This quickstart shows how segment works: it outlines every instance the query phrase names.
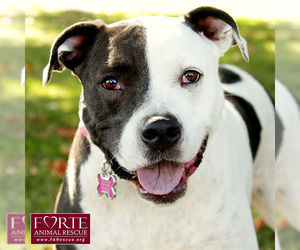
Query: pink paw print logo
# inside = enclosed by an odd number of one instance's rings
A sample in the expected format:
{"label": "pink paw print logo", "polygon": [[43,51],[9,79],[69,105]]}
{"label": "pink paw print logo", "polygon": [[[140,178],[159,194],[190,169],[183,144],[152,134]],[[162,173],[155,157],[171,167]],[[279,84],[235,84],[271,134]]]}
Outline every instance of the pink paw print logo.
{"label": "pink paw print logo", "polygon": [[105,175],[101,173],[99,173],[98,176],[98,183],[99,181],[98,189],[98,193],[99,195],[104,194],[106,194],[109,199],[113,199],[116,195],[116,190],[115,192],[114,186],[116,182],[116,180],[114,176],[112,175]]}

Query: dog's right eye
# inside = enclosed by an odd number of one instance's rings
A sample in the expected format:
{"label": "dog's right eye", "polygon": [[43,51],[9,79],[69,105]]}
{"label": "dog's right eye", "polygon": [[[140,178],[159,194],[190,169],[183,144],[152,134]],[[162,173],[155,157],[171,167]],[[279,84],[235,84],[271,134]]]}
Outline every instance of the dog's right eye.
{"label": "dog's right eye", "polygon": [[106,78],[103,82],[101,82],[102,87],[108,90],[121,90],[121,86],[117,80],[115,78],[111,77],[110,78]]}
{"label": "dog's right eye", "polygon": [[189,70],[187,71],[186,71],[182,77],[181,81],[182,85],[187,85],[195,83],[199,81],[202,75],[202,74],[194,70]]}

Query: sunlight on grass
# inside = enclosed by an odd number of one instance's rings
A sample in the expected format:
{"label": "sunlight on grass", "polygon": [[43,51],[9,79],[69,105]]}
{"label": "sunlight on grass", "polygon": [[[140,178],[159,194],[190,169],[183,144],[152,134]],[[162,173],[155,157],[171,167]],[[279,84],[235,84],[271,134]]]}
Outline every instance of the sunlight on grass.
{"label": "sunlight on grass", "polygon": [[30,43],[32,45],[41,46],[45,45],[49,45],[49,41],[53,41],[58,34],[56,32],[52,32],[48,30],[43,30],[38,28],[26,26],[26,33],[25,31],[26,38],[26,42]]}
{"label": "sunlight on grass", "polygon": [[271,53],[275,53],[275,42],[274,41],[266,43],[266,48],[267,50],[273,52]]}
{"label": "sunlight on grass", "polygon": [[64,10],[73,9],[92,12],[104,11],[107,13],[115,13],[119,11],[125,11],[129,13],[138,14],[142,12],[165,14],[176,13],[181,14],[200,6],[214,6],[227,11],[234,17],[246,17],[268,19],[272,19],[274,16],[274,11],[269,7],[273,5],[272,0],[267,0],[263,1],[259,0],[253,0],[249,2],[230,0],[225,1],[221,0],[217,0],[213,1],[209,0],[205,0],[197,1],[193,0],[177,1],[167,0],[163,1],[159,0],[145,1],[133,0],[121,1],[123,0],[105,1],[100,2],[93,0],[86,0],[83,5],[81,1],[73,1],[71,6],[67,1],[54,0],[50,1],[31,0],[26,2],[26,11],[35,11],[35,9],[43,9],[49,12],[56,10]]}
{"label": "sunlight on grass", "polygon": [[24,30],[17,29],[14,27],[10,27],[12,26],[7,27],[1,26],[0,33],[1,40],[1,44],[6,44],[10,46],[23,46],[24,44]]}
{"label": "sunlight on grass", "polygon": [[23,27],[24,21],[24,13],[20,12],[16,12],[12,14],[13,15],[8,16],[3,13],[1,13],[0,18],[0,24],[1,30],[0,28],[1,45],[14,46],[24,46],[24,25]]}
{"label": "sunlight on grass", "polygon": [[25,95],[25,88],[22,87],[17,79],[7,78],[3,78],[0,83],[2,95],[1,93],[1,99],[7,98],[11,98],[11,96],[18,97],[24,97]]}
{"label": "sunlight on grass", "polygon": [[272,29],[276,28],[275,27],[275,23],[274,19],[266,20],[262,18],[249,18],[242,17],[238,18],[235,18],[235,19],[239,25],[239,22],[247,23],[248,26],[256,26],[262,23],[267,23],[267,28]]}
{"label": "sunlight on grass", "polygon": [[294,52],[299,53],[300,51],[300,42],[298,41],[290,41],[289,44],[290,50]]}
{"label": "sunlight on grass", "polygon": [[[67,98],[73,95],[73,89],[69,87],[65,87],[62,85],[53,83],[49,84],[45,87],[42,86],[42,84],[41,80],[37,80],[36,78],[27,78],[27,82],[30,83],[26,85],[26,92],[30,93],[30,95],[26,95],[26,99],[31,100],[29,99],[42,98],[50,98],[55,99],[62,98],[66,97]],[[79,91],[78,95],[78,97],[80,93]]]}
{"label": "sunlight on grass", "polygon": [[28,232],[27,230],[25,234],[26,248],[24,249],[29,250],[50,250],[52,249],[52,245],[31,245],[30,242],[30,232],[28,229]]}
{"label": "sunlight on grass", "polygon": [[24,250],[25,248],[25,246],[23,245],[10,245],[6,244],[7,238],[6,240],[7,235],[6,237],[6,232],[1,232],[0,237],[0,250]]}

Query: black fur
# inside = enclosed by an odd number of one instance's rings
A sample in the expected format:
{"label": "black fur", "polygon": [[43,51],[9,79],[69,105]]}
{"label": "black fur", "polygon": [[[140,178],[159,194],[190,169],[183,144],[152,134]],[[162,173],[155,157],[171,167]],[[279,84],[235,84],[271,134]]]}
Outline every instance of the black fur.
{"label": "black fur", "polygon": [[284,128],[283,124],[277,112],[275,112],[275,155],[277,156],[278,153],[282,142],[282,140]]}
{"label": "black fur", "polygon": [[[53,70],[61,71],[66,67],[73,71],[79,78],[83,87],[83,98],[80,106],[83,107],[82,111],[82,118],[93,142],[103,151],[108,150],[115,156],[116,149],[116,144],[119,139],[124,126],[138,107],[142,104],[149,84],[149,72],[146,59],[146,36],[145,27],[139,22],[134,23],[126,21],[121,22],[114,26],[106,26],[103,22],[99,21],[78,23],[65,30],[56,40],[53,44],[51,52],[47,77],[47,82],[50,80]],[[121,87],[119,90],[108,90],[103,87],[102,82],[108,78],[112,78],[117,80]],[[71,51],[66,51],[58,55],[58,48],[65,43],[73,50]],[[82,41],[70,47],[70,38],[81,37],[76,41]]]}
{"label": "black fur", "polygon": [[[67,180],[67,176],[65,176],[63,185],[62,186],[58,197],[58,201],[56,205],[55,212],[58,213],[64,213],[67,211],[70,213],[82,213],[81,207],[80,207],[79,203],[81,199],[81,192],[79,183],[77,181],[75,188],[73,203],[71,203],[69,195],[68,185]],[[80,166],[86,161],[90,153],[90,145],[87,139],[83,136],[79,130],[77,130],[71,150],[69,157],[70,159],[74,160],[74,169],[77,180],[81,171]]]}
{"label": "black fur", "polygon": [[[81,213],[83,212],[79,204],[81,199],[81,192],[79,182],[76,182],[74,193],[74,197],[71,202],[69,195],[68,185],[67,180],[67,173],[66,175],[57,198],[57,203],[55,209],[55,213]],[[74,168],[76,179],[79,179],[79,175],[81,170],[81,166],[87,159],[90,153],[90,145],[87,139],[83,136],[79,130],[77,130],[71,150],[70,154],[69,159],[74,159]],[[56,245],[54,249],[61,250],[74,250],[77,248],[73,245]]]}
{"label": "black fur", "polygon": [[[149,82],[149,74],[146,59],[145,42],[145,28],[138,23],[135,25],[124,22],[112,28],[107,28],[96,38],[95,45],[91,50],[88,57],[85,62],[87,66],[78,75],[81,80],[83,86],[85,107],[83,111],[83,120],[90,135],[93,142],[104,151],[109,150],[114,156],[116,151],[116,144],[119,140],[124,126],[128,121],[136,109],[143,103]],[[108,76],[117,79],[122,89],[120,90],[105,90],[101,84]],[[94,61],[97,57],[97,62]]]}
{"label": "black fur", "polygon": [[221,83],[227,84],[231,84],[239,82],[242,80],[240,76],[234,72],[224,67],[220,66],[219,69],[218,74],[219,72],[219,76]]}
{"label": "black fur", "polygon": [[218,35],[215,33],[210,31],[205,25],[201,25],[201,21],[204,20],[209,17],[213,17],[219,19],[220,19],[232,27],[233,30],[238,34],[239,34],[238,28],[234,20],[230,15],[223,11],[213,7],[205,6],[203,7],[197,8],[191,11],[184,15],[186,22],[192,29],[198,32],[203,32],[205,36],[212,40],[216,40],[217,39],[216,35]]}
{"label": "black fur", "polygon": [[244,99],[238,96],[236,96],[230,93],[225,92],[225,98],[233,104],[240,114],[244,121],[247,127],[250,143],[253,160],[255,158],[258,148],[260,142],[261,126],[259,120],[255,111],[251,104]]}

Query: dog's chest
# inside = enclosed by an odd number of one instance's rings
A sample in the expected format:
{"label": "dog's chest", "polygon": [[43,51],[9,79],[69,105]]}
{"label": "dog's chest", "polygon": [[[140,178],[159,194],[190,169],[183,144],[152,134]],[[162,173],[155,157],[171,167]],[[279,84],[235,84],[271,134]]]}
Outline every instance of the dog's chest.
{"label": "dog's chest", "polygon": [[83,207],[83,212],[91,214],[91,245],[77,248],[89,250],[96,249],[117,249],[128,250],[175,249],[221,249],[225,246],[231,245],[233,250],[238,244],[234,239],[240,232],[235,229],[239,226],[233,215],[222,210],[222,204],[217,205],[210,211],[206,208],[197,207],[199,203],[191,200],[183,206],[165,207],[154,207],[148,203],[147,206],[140,205],[138,200],[126,196],[127,201],[122,199],[111,201],[104,197],[97,197],[99,201],[92,200],[93,206],[87,210]]}
{"label": "dog's chest", "polygon": [[[98,197],[101,207],[96,204],[86,212],[91,212],[91,245],[81,249],[95,249],[95,245],[99,249],[126,249],[130,250],[153,249],[199,249],[199,246],[211,244],[210,239],[213,233],[212,227],[206,222],[205,218],[200,219],[199,209],[192,211],[185,209],[185,212],[182,212],[182,208],[177,208],[159,207],[155,208],[151,205],[147,204],[149,207],[142,205],[136,200],[126,196],[127,202],[123,199],[111,201],[107,200],[106,197]],[[194,208],[193,204],[187,204],[187,207],[191,206]]]}
{"label": "dog's chest", "polygon": [[196,175],[189,179],[189,190],[184,197],[179,200],[174,204],[165,207],[161,206],[155,206],[149,202],[141,200],[132,184],[127,181],[118,179],[116,187],[117,197],[110,201],[105,195],[99,196],[95,187],[97,187],[97,174],[101,169],[102,158],[99,149],[92,146],[90,155],[87,161],[81,167],[80,180],[81,198],[80,204],[83,213],[91,213],[91,245],[77,246],[78,249],[128,249],[132,250],[137,249],[198,249],[205,246],[205,249],[220,249],[224,246],[236,243],[231,239],[237,233],[234,225],[240,220],[233,220],[234,216],[239,216],[238,211],[233,210],[230,204],[224,204],[225,193],[228,193],[227,187],[218,187],[212,184],[215,180],[204,178],[201,184],[201,190],[199,186],[198,174],[206,176],[205,169],[206,161],[203,162],[203,168],[198,170]]}

